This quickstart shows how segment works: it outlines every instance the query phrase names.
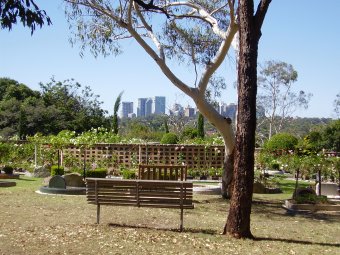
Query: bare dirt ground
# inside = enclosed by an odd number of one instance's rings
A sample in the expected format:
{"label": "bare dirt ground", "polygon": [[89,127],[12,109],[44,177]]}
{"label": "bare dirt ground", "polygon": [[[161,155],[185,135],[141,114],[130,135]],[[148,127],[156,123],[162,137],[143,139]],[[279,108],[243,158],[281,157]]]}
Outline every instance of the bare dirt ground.
{"label": "bare dirt ground", "polygon": [[226,219],[229,203],[216,195],[195,195],[195,209],[184,211],[184,232],[178,232],[179,216],[179,210],[124,207],[102,207],[101,214],[101,224],[95,224],[96,218],[96,206],[88,205],[84,196],[39,195],[35,192],[41,185],[42,179],[22,178],[15,187],[0,188],[0,254],[8,255],[13,254],[37,255],[44,254],[219,254],[340,254],[340,216],[325,214],[307,214],[291,215],[281,208],[282,201],[281,196],[269,195],[255,196],[252,217],[252,231],[257,240],[236,240],[221,234]]}

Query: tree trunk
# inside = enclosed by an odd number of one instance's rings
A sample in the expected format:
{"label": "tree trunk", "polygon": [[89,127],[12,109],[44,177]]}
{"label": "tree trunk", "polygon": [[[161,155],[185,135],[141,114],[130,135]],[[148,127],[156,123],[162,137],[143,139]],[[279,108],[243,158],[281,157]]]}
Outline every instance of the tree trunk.
{"label": "tree trunk", "polygon": [[222,179],[221,193],[223,198],[227,199],[231,198],[233,178],[234,164],[234,149],[228,156],[227,152],[227,148],[224,150],[226,151],[225,156],[223,168]]}
{"label": "tree trunk", "polygon": [[234,176],[233,189],[229,213],[225,227],[224,232],[236,238],[253,238],[250,228],[250,218],[252,201],[254,174],[254,160],[255,140],[256,116],[257,71],[258,37],[256,33],[256,23],[253,16],[254,10],[253,1],[239,0],[239,44],[238,81],[238,112],[235,151],[234,170]]}
{"label": "tree trunk", "polygon": [[206,117],[209,122],[212,123],[219,132],[223,138],[225,146],[225,153],[224,166],[222,176],[222,182],[221,193],[224,198],[230,198],[232,189],[231,188],[234,165],[233,166],[234,159],[234,155],[235,137],[234,132],[232,126],[232,122],[230,118],[226,118],[219,114],[214,108],[208,101],[203,98],[205,97],[199,96],[193,98],[201,114]]}

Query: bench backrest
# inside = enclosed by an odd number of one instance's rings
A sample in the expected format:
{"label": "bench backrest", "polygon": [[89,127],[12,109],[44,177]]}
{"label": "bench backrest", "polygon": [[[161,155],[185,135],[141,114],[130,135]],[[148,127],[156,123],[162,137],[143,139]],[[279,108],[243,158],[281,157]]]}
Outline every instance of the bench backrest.
{"label": "bench backrest", "polygon": [[140,164],[139,167],[138,178],[142,180],[178,180],[185,181],[187,177],[187,165],[150,165]]}
{"label": "bench backrest", "polygon": [[86,178],[86,189],[87,199],[90,204],[117,205],[126,206],[151,207],[168,208],[176,208],[193,209],[193,183],[184,181],[165,181],[143,180],[122,180],[98,178]]}

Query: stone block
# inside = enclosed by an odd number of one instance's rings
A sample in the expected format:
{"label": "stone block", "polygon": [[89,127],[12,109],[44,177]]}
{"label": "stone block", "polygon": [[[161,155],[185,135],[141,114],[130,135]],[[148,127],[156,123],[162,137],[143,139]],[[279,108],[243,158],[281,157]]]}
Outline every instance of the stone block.
{"label": "stone block", "polygon": [[33,177],[37,177],[42,178],[49,177],[51,174],[51,166],[49,165],[43,165],[45,166],[40,166],[35,168],[33,173]]}
{"label": "stone block", "polygon": [[266,193],[265,188],[263,184],[259,182],[255,182],[253,185],[253,193],[257,193],[262,194]]}
{"label": "stone block", "polygon": [[[338,190],[339,187],[338,186],[336,183],[321,183],[321,195],[330,196],[337,196],[339,195]],[[319,183],[316,184],[316,189],[317,195],[320,195],[318,191],[319,191]]]}
{"label": "stone block", "polygon": [[69,174],[65,174],[64,177],[66,184],[66,186],[77,187],[85,187],[85,183],[82,176],[80,174],[76,173],[71,173]]}
{"label": "stone block", "polygon": [[61,176],[55,175],[57,176],[54,176],[50,179],[49,184],[49,188],[53,188],[66,189],[66,184],[65,179]]}

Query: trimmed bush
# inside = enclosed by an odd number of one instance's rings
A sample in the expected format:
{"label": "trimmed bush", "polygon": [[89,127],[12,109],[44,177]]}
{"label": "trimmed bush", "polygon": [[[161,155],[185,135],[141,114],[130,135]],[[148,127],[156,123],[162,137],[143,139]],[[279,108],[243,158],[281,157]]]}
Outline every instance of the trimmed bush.
{"label": "trimmed bush", "polygon": [[327,196],[318,196],[314,194],[306,194],[299,196],[295,197],[295,201],[299,204],[323,204],[328,203]]}
{"label": "trimmed bush", "polygon": [[85,175],[86,177],[97,178],[106,178],[107,174],[107,169],[103,168],[96,168],[98,169],[90,170],[86,170]]}
{"label": "trimmed bush", "polygon": [[51,165],[51,176],[59,175],[61,175],[59,176],[64,175],[64,167],[60,166],[58,167],[57,165],[53,165],[52,167]]}
{"label": "trimmed bush", "polygon": [[12,175],[14,170],[12,166],[4,166],[2,170],[6,173],[4,174]]}
{"label": "trimmed bush", "polygon": [[178,140],[178,136],[176,134],[172,133],[167,133],[165,134],[164,134],[160,142],[162,143],[160,144],[177,144],[179,139]]}
{"label": "trimmed bush", "polygon": [[123,178],[124,179],[136,179],[136,171],[134,170],[125,169],[121,171]]}
{"label": "trimmed bush", "polygon": [[266,142],[264,146],[265,149],[271,152],[273,152],[281,150],[283,151],[294,150],[296,145],[298,144],[298,139],[294,136],[290,134],[286,133],[280,133],[271,137],[271,139]]}
{"label": "trimmed bush", "polygon": [[192,139],[196,138],[198,135],[198,130],[196,128],[190,127],[188,127],[184,129],[181,135],[181,140]]}

